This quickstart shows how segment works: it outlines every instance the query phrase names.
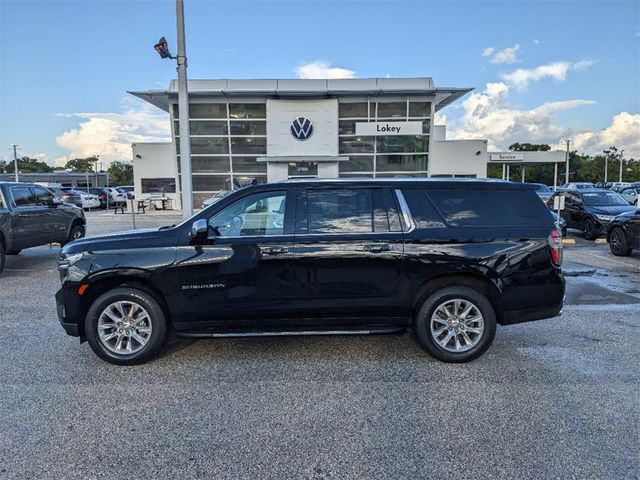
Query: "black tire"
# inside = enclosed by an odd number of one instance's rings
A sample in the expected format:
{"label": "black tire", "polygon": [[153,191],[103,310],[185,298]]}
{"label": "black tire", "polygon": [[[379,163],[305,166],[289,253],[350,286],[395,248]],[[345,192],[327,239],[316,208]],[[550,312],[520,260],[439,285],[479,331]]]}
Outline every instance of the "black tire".
{"label": "black tire", "polygon": [[632,249],[629,245],[627,238],[623,229],[619,227],[614,227],[609,236],[609,244],[611,252],[616,256],[628,256],[632,253]]}
{"label": "black tire", "polygon": [[4,269],[6,258],[6,253],[4,244],[0,238],[0,274]]}
{"label": "black tire", "polygon": [[63,241],[63,246],[70,242],[84,237],[85,235],[85,227],[81,225],[74,225],[71,230],[68,237],[64,243]]}
{"label": "black tire", "polygon": [[[494,338],[496,330],[496,317],[494,309],[487,298],[474,289],[464,286],[450,286],[438,290],[427,297],[423,302],[415,318],[414,329],[421,344],[433,357],[444,362],[453,363],[460,363],[472,361],[482,355],[490,346]],[[470,339],[478,341],[468,350],[457,352],[448,351],[437,342],[431,330],[431,320],[437,308],[449,301],[460,299],[471,303],[480,313],[484,322],[482,333]],[[457,332],[451,340],[457,341]]]}
{"label": "black tire", "polygon": [[596,229],[594,221],[590,219],[586,219],[583,223],[583,234],[585,239],[588,240],[595,240],[597,235],[596,234]]}
{"label": "black tire", "polygon": [[22,249],[13,249],[15,250],[7,251],[6,250],[6,255],[17,255],[21,253]]}
{"label": "black tire", "polygon": [[[142,289],[125,287],[119,287],[103,294],[94,301],[86,316],[85,323],[85,335],[93,351],[101,358],[110,363],[118,365],[134,365],[146,362],[156,356],[164,345],[167,335],[167,320],[163,309],[153,295]],[[151,332],[147,342],[139,351],[130,354],[124,353],[117,353],[111,350],[100,340],[98,332],[98,322],[101,315],[109,306],[118,301],[133,302],[145,309],[148,315]],[[132,341],[125,336],[122,344]]]}

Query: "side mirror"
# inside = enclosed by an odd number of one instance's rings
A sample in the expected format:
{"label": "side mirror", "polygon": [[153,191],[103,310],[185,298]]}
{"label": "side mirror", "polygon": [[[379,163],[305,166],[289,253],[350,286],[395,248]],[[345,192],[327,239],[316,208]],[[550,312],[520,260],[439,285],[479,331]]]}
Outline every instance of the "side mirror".
{"label": "side mirror", "polygon": [[206,219],[200,219],[195,221],[192,225],[191,233],[190,235],[192,240],[197,240],[202,241],[207,239],[207,233],[208,227]]}

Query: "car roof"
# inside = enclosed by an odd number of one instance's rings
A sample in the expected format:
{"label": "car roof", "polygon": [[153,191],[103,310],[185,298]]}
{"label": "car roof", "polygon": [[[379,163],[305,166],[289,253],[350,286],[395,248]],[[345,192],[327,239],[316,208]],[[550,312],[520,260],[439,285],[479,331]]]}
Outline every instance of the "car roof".
{"label": "car roof", "polygon": [[499,179],[457,178],[420,178],[374,177],[358,178],[347,177],[343,178],[330,178],[326,179],[312,178],[298,178],[283,180],[279,182],[246,187],[244,188],[254,188],[268,185],[272,186],[293,185],[311,185],[328,186],[332,185],[349,186],[381,185],[396,186],[427,186],[441,188],[467,188],[519,190],[533,190],[533,186],[527,183],[511,182]]}

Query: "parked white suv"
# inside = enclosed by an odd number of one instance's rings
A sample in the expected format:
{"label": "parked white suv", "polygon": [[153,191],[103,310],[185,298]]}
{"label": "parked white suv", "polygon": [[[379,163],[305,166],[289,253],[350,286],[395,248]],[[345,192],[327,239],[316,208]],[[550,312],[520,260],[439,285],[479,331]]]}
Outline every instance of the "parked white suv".
{"label": "parked white suv", "polygon": [[104,189],[108,191],[110,195],[110,200],[112,204],[126,204],[127,199],[127,195],[119,191],[114,187],[104,187]]}

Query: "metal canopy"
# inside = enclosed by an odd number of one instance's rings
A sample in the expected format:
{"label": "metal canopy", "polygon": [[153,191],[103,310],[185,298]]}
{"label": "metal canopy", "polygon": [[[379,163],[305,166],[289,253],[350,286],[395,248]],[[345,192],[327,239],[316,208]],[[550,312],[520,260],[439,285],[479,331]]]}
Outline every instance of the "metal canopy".
{"label": "metal canopy", "polygon": [[[235,79],[189,80],[188,87],[190,97],[257,97],[280,98],[315,98],[345,96],[381,96],[404,95],[427,95],[436,97],[435,111],[438,111],[473,90],[472,88],[436,88],[431,77],[419,77],[417,78],[374,78],[352,79],[263,79],[249,80]],[[127,92],[144,100],[163,110],[168,112],[171,104],[177,102],[177,80],[172,80],[168,90],[131,91]]]}

